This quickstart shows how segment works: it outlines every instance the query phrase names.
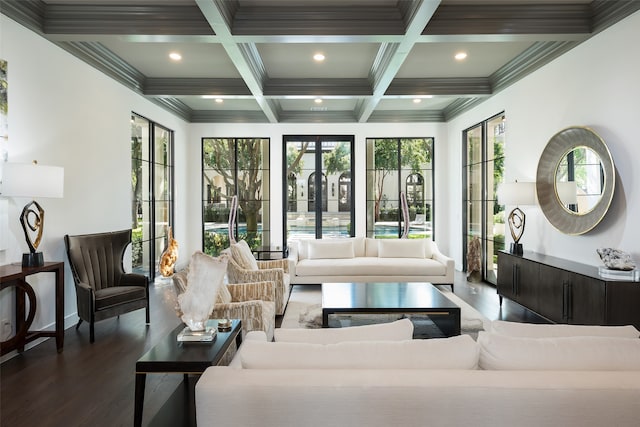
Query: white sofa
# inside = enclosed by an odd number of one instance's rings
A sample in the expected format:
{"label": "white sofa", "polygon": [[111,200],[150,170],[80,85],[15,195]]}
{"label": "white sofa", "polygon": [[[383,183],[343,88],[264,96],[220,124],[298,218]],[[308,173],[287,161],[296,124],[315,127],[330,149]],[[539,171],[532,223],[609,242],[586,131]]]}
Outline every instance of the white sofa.
{"label": "white sofa", "polygon": [[288,242],[290,284],[308,284],[354,282],[429,282],[437,284],[450,284],[453,291],[454,269],[454,260],[441,253],[435,242],[427,239],[379,239],[357,237],[340,239],[316,239],[293,241]]}
{"label": "white sofa", "polygon": [[[354,333],[355,328],[310,330],[290,330],[276,335],[276,342],[268,342],[261,332],[250,332],[229,367],[209,367],[196,384],[196,414],[198,426],[279,426],[426,426],[564,426],[637,426],[640,419],[640,343],[637,329],[626,327],[580,327],[585,329],[534,328],[530,336],[517,325],[504,327],[498,332],[481,332],[477,343],[467,336],[427,340],[408,340],[412,331],[405,323],[394,340],[392,331],[376,332],[376,325],[361,327],[368,332]],[[381,335],[387,341],[377,341]]]}

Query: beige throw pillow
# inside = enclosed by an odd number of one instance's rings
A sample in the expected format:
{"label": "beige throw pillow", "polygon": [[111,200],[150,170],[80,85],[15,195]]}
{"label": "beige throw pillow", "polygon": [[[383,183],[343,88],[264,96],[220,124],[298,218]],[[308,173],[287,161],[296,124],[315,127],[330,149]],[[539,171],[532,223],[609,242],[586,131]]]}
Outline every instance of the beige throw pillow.
{"label": "beige throw pillow", "polygon": [[233,258],[242,268],[250,270],[258,270],[259,268],[257,262],[246,241],[243,240],[231,245],[231,251]]}

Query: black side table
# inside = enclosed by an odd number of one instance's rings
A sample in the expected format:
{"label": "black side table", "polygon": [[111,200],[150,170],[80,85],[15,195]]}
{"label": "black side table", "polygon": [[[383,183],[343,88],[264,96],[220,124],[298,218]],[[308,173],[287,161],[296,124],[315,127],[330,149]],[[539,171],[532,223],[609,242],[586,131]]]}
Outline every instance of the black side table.
{"label": "black side table", "polygon": [[[238,348],[242,341],[241,327],[241,320],[233,320],[231,330],[226,332],[218,332],[214,341],[209,343],[189,342],[177,342],[177,336],[185,327],[184,323],[177,327],[145,354],[136,363],[134,425],[138,427],[142,425],[142,419],[146,378],[147,373],[183,373],[187,383],[189,374],[202,374],[207,368],[218,364],[234,339]],[[195,408],[195,402],[188,402],[191,408]],[[195,413],[191,414],[195,425]],[[217,326],[217,320],[212,320],[213,324]]]}
{"label": "black side table", "polygon": [[286,258],[288,257],[288,248],[285,246],[280,249],[280,248],[271,247],[267,246],[263,246],[252,249],[252,251],[257,260],[274,260]]}

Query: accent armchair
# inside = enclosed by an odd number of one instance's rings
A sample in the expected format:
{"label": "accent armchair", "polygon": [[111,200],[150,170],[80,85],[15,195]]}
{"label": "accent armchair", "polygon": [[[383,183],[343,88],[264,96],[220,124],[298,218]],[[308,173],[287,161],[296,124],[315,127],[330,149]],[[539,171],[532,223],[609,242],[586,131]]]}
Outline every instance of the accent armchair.
{"label": "accent armchair", "polygon": [[150,323],[149,304],[149,285],[147,276],[139,274],[124,272],[123,259],[125,250],[131,242],[131,229],[119,231],[80,235],[65,235],[64,239],[67,253],[76,288],[77,308],[79,320],[76,326],[76,331],[84,320],[90,324],[90,343],[95,342],[94,323],[98,321],[143,308],[146,310],[146,323]]}
{"label": "accent armchair", "polygon": [[[240,319],[242,323],[242,330],[243,338],[248,332],[257,330],[265,332],[268,339],[272,341],[275,325],[275,294],[273,281],[264,281],[253,283],[231,284],[223,285],[220,289],[210,319]],[[178,295],[185,291],[188,285],[188,267],[172,275],[175,289]]]}
{"label": "accent armchair", "polygon": [[[243,257],[238,255],[237,250],[234,254],[230,247],[221,252],[229,254],[229,260],[227,268],[227,274],[230,282],[237,283],[248,283],[266,281],[270,281],[274,282],[276,309],[276,315],[283,315],[287,304],[290,293],[290,286],[289,265],[287,259],[262,261],[255,261],[251,252]],[[249,256],[252,258],[250,263],[247,261]]]}

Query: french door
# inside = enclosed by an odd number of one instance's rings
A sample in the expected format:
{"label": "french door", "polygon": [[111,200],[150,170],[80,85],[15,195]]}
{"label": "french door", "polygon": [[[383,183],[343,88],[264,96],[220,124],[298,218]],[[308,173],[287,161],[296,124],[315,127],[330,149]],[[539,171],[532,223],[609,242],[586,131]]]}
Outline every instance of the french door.
{"label": "french door", "polygon": [[477,238],[481,245],[481,279],[495,285],[497,278],[497,252],[504,248],[505,221],[504,216],[504,206],[499,203],[496,196],[497,188],[503,180],[505,133],[505,116],[501,113],[486,120],[464,131],[463,136],[464,151],[463,170],[464,191],[463,202],[464,209],[463,254],[464,270],[467,271],[467,254],[469,242]]}
{"label": "french door", "polygon": [[302,239],[348,237],[354,235],[355,207],[353,203],[354,185],[351,172],[354,166],[354,135],[285,135],[283,139],[284,149],[283,169],[284,195],[283,199],[284,221],[283,228],[285,235],[283,241],[290,239]]}

